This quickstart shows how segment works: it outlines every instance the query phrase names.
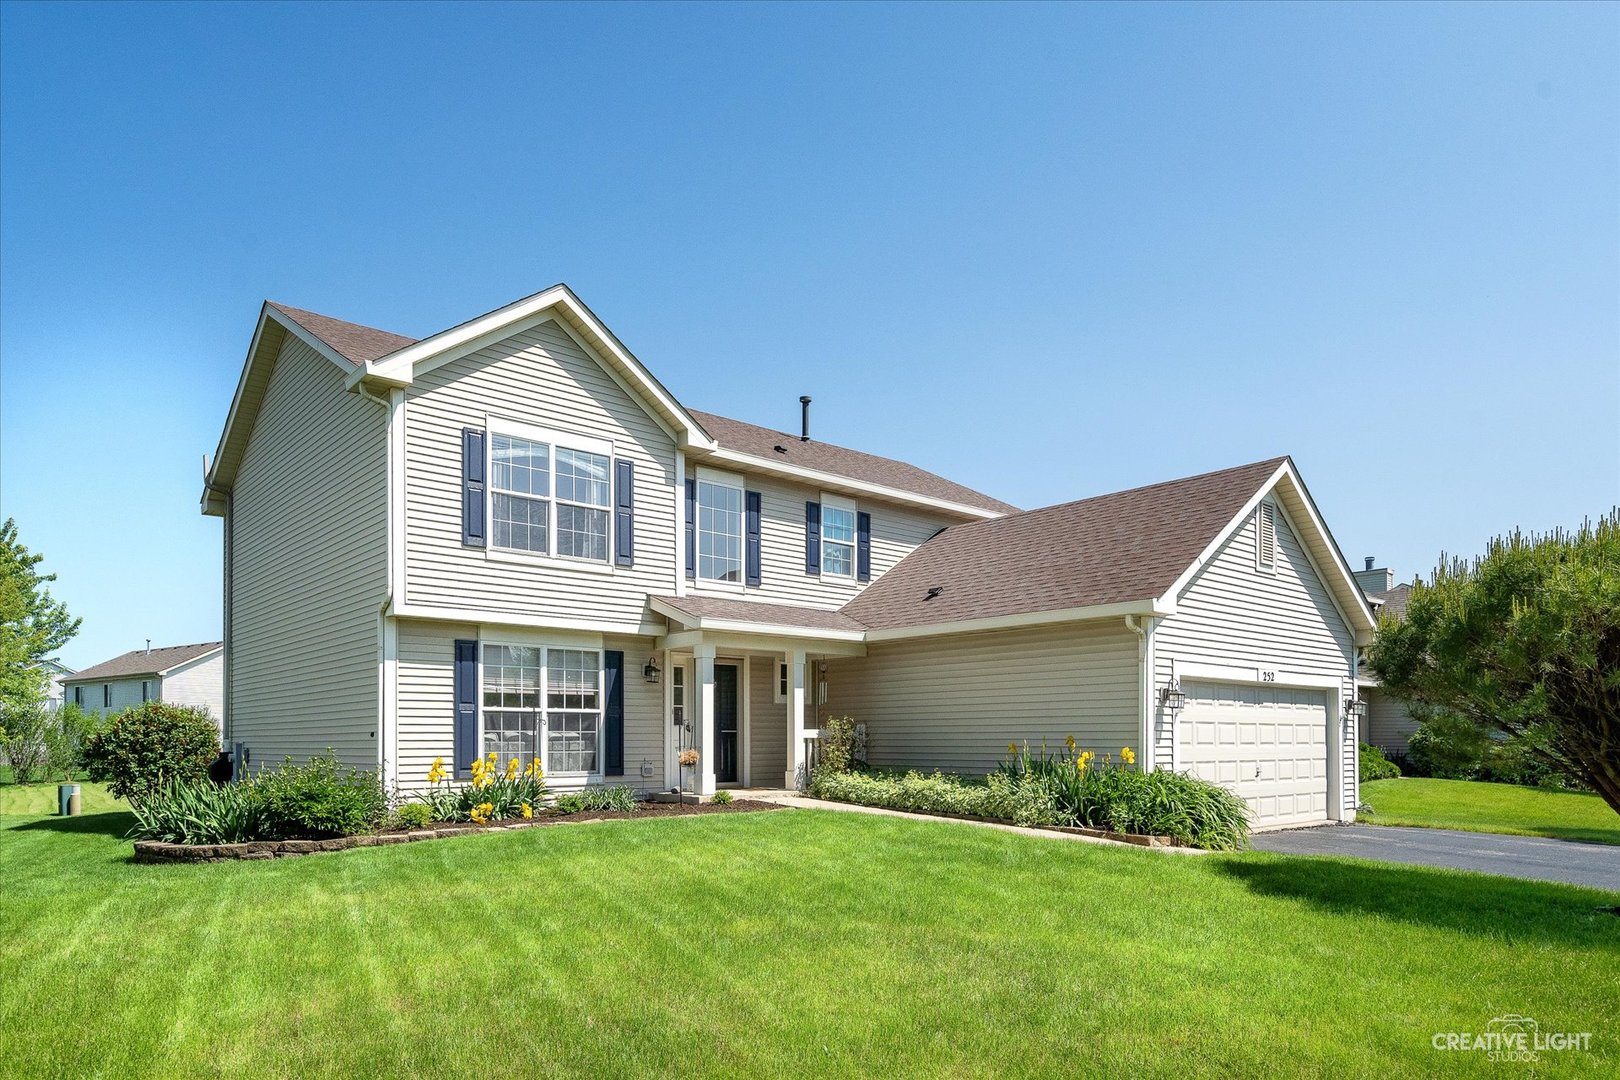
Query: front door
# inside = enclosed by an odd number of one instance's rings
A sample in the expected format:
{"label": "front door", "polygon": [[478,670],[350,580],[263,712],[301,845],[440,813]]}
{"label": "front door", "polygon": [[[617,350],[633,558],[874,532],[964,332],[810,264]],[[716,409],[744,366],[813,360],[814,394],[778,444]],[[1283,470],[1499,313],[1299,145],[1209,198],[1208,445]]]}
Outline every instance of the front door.
{"label": "front door", "polygon": [[716,755],[715,774],[717,783],[736,783],[740,781],[740,743],[739,728],[738,667],[730,664],[716,664],[714,670],[714,694]]}

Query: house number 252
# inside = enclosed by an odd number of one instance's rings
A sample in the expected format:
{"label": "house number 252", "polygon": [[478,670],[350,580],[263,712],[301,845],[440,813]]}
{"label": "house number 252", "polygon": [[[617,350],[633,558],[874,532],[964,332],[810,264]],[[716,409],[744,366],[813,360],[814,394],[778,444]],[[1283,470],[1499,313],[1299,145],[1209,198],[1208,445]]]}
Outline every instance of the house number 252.
{"label": "house number 252", "polygon": [[1260,681],[1265,682],[1276,682],[1276,670],[1260,669]]}

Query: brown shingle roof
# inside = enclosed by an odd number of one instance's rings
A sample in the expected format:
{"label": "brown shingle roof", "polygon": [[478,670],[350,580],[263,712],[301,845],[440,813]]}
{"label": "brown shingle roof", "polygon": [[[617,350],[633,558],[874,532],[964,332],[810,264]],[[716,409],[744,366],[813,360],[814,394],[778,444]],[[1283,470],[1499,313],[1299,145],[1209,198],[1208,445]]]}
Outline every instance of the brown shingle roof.
{"label": "brown shingle roof", "polygon": [[[1016,507],[906,463],[816,441],[802,442],[795,436],[713,414],[687,410],[724,448],[770,461],[780,461],[868,483],[880,484],[913,494],[1003,513],[1016,512]],[[269,301],[268,305],[287,316],[357,367],[415,343],[417,339]],[[777,453],[775,446],[784,446],[787,453]]]}
{"label": "brown shingle roof", "polygon": [[154,676],[196,659],[221,648],[223,643],[216,641],[177,646],[134,650],[107,661],[76,672],[63,682]]}
{"label": "brown shingle roof", "polygon": [[1370,593],[1372,597],[1383,602],[1379,612],[1396,619],[1404,619],[1406,610],[1411,596],[1412,588],[1411,584],[1401,584],[1387,591]]}
{"label": "brown shingle roof", "polygon": [[878,484],[915,494],[1002,513],[1016,513],[1017,507],[901,461],[877,456],[814,440],[802,441],[797,436],[709,413],[689,410],[691,414],[723,448],[763,459],[768,462],[780,462],[868,483]]}
{"label": "brown shingle roof", "polygon": [[337,319],[273,302],[267,302],[268,306],[284,314],[329,346],[342,357],[359,366],[415,343],[414,339],[379,329]]}
{"label": "brown shingle roof", "polygon": [[[885,630],[1139,601],[1161,597],[1287,458],[1276,459],[985,521],[952,526],[908,555],[841,610],[873,630]],[[932,599],[926,598],[933,587],[944,590]]]}
{"label": "brown shingle roof", "polygon": [[793,605],[777,604],[688,595],[683,597],[661,596],[653,598],[664,604],[695,619],[715,619],[753,623],[769,626],[789,626],[807,629],[858,632],[864,628],[856,620],[837,611],[810,608]]}

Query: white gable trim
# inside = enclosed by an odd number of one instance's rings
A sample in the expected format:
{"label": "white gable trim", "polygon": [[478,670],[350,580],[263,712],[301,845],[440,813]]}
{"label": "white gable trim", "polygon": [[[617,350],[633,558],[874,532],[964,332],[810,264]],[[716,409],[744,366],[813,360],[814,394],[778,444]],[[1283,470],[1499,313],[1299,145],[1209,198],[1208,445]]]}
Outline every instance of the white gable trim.
{"label": "white gable trim", "polygon": [[230,485],[221,486],[217,479],[226,448],[243,407],[252,375],[261,366],[274,363],[278,356],[261,356],[265,327],[271,322],[298,339],[339,368],[347,376],[356,370],[355,365],[342,357],[327,344],[287,315],[266,302],[262,306],[216,450],[204,478],[204,491],[200,502],[205,515],[221,516],[224,512],[223,501],[219,498]]}
{"label": "white gable trim", "polygon": [[713,631],[766,635],[770,637],[850,642],[861,642],[866,638],[862,630],[826,629],[693,615],[657,597],[649,597],[649,606],[660,615],[692,630]]}
{"label": "white gable trim", "polygon": [[220,656],[224,650],[222,645],[213,650],[157,672],[159,676],[166,677]]}
{"label": "white gable trim", "polygon": [[535,325],[561,311],[589,328],[604,344],[599,347],[586,347],[564,317],[555,320],[581,346],[621,380],[621,385],[635,396],[653,405],[653,415],[662,414],[661,422],[679,442],[710,449],[715,442],[675,399],[565,285],[558,285],[402,348],[363,366],[348,377],[351,386],[366,378],[397,386],[409,385],[417,374],[489,345],[525,326]]}
{"label": "white gable trim", "polygon": [[1287,459],[1257,490],[1234,517],[1216,536],[1198,557],[1169,587],[1156,605],[1173,608],[1184,591],[1230,539],[1254,514],[1259,503],[1274,492],[1285,481],[1307,515],[1309,528],[1333,555],[1334,573],[1327,575],[1311,552],[1311,545],[1293,520],[1295,515],[1279,502],[1277,506],[1287,524],[1301,540],[1301,549],[1312,569],[1327,587],[1329,595],[1341,619],[1351,631],[1355,644],[1367,644],[1376,629],[1376,622],[1367,601],[1349,566],[1322,520],[1291,461]]}

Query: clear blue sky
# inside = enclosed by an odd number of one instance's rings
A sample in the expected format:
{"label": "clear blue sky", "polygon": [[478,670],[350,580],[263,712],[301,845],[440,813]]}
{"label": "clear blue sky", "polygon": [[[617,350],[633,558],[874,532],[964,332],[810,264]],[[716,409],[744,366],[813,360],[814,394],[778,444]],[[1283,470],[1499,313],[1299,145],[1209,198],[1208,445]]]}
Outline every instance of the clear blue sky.
{"label": "clear blue sky", "polygon": [[903,7],[8,5],[0,16],[0,498],[86,625],[63,658],[79,666],[137,646],[220,636],[220,523],[197,514],[202,454],[213,452],[261,300],[270,298],[419,337],[565,279],[686,404],[784,428],[796,425],[798,394],[814,394],[817,436],[911,461],[1028,507],[1292,453],[1347,556],[1377,555],[1405,578],[1504,529],[1576,523],[1620,500],[1620,6],[1610,5]]}

